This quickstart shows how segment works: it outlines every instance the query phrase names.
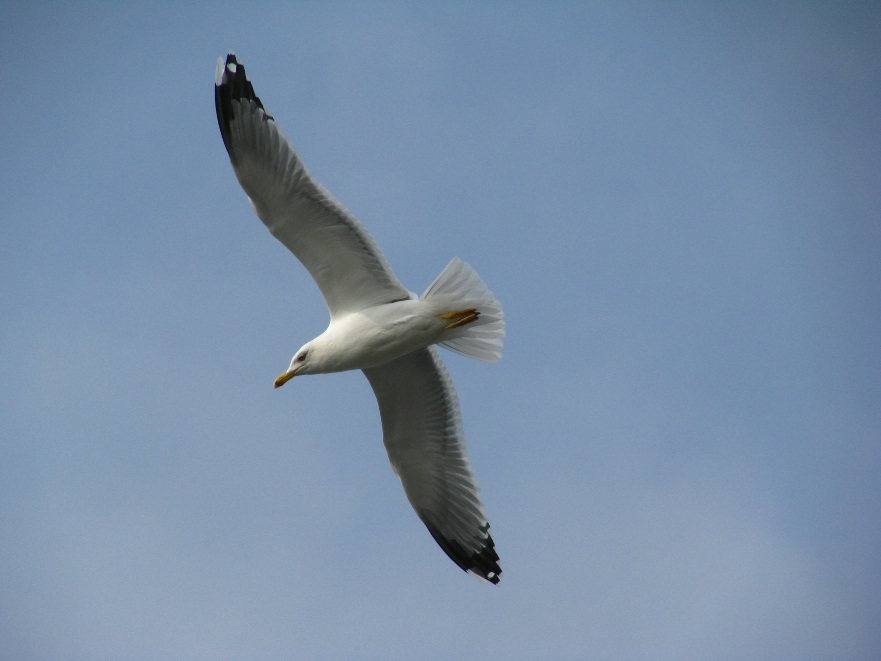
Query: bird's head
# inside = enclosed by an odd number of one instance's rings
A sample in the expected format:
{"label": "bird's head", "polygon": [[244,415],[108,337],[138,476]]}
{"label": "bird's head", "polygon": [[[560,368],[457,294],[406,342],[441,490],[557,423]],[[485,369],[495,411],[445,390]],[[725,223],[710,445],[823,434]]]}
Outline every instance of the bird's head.
{"label": "bird's head", "polygon": [[298,374],[307,374],[311,373],[311,360],[315,353],[310,342],[299,349],[292,359],[289,368],[275,380],[274,385],[276,389],[281,386]]}

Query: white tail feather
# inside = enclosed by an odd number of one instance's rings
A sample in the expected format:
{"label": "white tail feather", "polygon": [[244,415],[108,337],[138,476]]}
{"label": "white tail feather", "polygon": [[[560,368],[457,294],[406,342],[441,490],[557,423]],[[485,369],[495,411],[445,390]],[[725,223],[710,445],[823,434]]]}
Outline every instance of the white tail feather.
{"label": "white tail feather", "polygon": [[464,261],[457,257],[452,259],[440,274],[422,295],[421,299],[449,299],[443,301],[451,310],[473,308],[478,311],[478,318],[474,321],[446,331],[439,344],[455,352],[492,363],[500,359],[505,331],[504,315],[501,305],[477,273]]}

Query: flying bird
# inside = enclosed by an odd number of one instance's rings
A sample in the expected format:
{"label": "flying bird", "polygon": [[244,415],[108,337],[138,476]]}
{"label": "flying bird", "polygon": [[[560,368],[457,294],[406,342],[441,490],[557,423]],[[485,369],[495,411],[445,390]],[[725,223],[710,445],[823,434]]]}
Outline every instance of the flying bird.
{"label": "flying bird", "polygon": [[232,54],[218,59],[215,81],[216,113],[222,138],[235,173],[252,206],[269,231],[299,259],[313,277],[325,299],[331,317],[327,329],[296,351],[287,369],[275,381],[276,389],[296,376],[361,369],[378,399],[384,442],[392,467],[399,477],[411,505],[441,548],[460,568],[496,585],[500,580],[501,568],[475,478],[468,460],[459,407],[454,387],[435,345],[486,361],[496,361],[500,357],[505,329],[502,307],[475,271],[463,260],[454,257],[420,297],[403,287],[368,232],[310,174],[256,94],[242,64]]}

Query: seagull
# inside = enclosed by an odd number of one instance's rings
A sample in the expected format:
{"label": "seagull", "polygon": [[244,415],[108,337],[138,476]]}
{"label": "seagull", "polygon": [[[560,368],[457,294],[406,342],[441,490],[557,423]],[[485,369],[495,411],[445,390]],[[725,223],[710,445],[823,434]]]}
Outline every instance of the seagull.
{"label": "seagull", "polygon": [[361,369],[370,383],[379,405],[385,449],[412,507],[442,550],[463,570],[496,585],[502,572],[475,477],[469,464],[457,396],[450,377],[435,345],[492,363],[500,358],[505,328],[502,306],[476,272],[462,259],[454,257],[420,297],[403,287],[365,227],[312,178],[277,124],[256,95],[243,67],[232,52],[218,59],[215,80],[215,106],[222,139],[237,178],[256,213],[268,230],[302,262],[322,292],[331,317],[327,330],[302,346],[294,355],[287,370],[274,381],[276,389],[296,376]]}

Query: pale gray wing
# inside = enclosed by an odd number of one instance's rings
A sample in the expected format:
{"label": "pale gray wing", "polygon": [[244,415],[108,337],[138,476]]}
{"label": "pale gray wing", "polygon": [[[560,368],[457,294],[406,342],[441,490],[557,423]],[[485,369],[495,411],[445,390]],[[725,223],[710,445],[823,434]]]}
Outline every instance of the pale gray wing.
{"label": "pale gray wing", "polygon": [[409,501],[436,541],[452,560],[463,569],[493,583],[498,583],[501,571],[476,481],[468,461],[457,397],[450,378],[435,348],[430,346],[378,367],[363,370],[375,392],[380,408],[384,441],[392,466],[400,478]]}
{"label": "pale gray wing", "polygon": [[377,246],[361,224],[312,178],[273,119],[265,110],[246,75],[244,68],[230,52],[225,61],[219,58],[215,83],[215,104],[220,131],[236,175],[258,215],[273,235],[295,254],[316,281],[333,316],[411,297],[393,273]]}

